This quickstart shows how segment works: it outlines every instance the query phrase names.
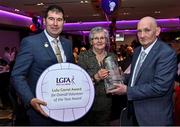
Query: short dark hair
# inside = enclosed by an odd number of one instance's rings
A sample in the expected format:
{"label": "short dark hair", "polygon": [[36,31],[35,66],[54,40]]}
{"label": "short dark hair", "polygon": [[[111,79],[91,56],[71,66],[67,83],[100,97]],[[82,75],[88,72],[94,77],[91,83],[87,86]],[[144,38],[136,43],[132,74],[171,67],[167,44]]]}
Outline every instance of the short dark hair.
{"label": "short dark hair", "polygon": [[44,18],[47,18],[48,14],[49,11],[58,12],[62,13],[63,15],[63,20],[64,18],[64,10],[62,9],[63,8],[57,5],[52,5],[48,7],[45,12]]}

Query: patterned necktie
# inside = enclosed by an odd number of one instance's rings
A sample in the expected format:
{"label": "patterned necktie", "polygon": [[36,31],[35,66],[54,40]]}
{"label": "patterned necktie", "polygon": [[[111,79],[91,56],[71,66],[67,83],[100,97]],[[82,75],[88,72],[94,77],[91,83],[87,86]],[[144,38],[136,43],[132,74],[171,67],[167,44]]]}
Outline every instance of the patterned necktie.
{"label": "patterned necktie", "polygon": [[143,50],[140,55],[140,57],[137,65],[135,70],[133,71],[135,71],[134,75],[134,79],[132,85],[133,87],[136,80],[137,76],[141,66],[144,61],[146,54]]}
{"label": "patterned necktie", "polygon": [[59,40],[55,39],[53,41],[54,44],[55,54],[58,61],[58,63],[64,62],[62,60],[61,52],[60,49],[58,45],[58,41]]}

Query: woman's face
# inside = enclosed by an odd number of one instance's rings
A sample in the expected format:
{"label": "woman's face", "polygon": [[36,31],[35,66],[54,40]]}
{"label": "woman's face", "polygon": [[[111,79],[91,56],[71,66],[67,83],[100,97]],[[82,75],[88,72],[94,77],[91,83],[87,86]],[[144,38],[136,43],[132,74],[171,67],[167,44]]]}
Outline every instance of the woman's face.
{"label": "woman's face", "polygon": [[100,33],[95,33],[93,38],[92,41],[92,47],[96,50],[105,50],[106,44],[107,38],[106,40],[105,33],[103,32],[98,32]]}

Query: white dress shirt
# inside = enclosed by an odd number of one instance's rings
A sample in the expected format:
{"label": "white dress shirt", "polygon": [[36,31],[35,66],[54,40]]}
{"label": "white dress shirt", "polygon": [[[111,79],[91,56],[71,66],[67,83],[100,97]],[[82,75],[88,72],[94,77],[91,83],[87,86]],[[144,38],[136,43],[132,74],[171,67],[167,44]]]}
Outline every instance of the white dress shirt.
{"label": "white dress shirt", "polygon": [[[63,62],[66,62],[66,57],[62,46],[59,38],[60,37],[56,38],[58,40],[58,46],[60,49]],[[48,38],[48,42],[49,41],[52,48],[55,54],[54,44],[55,45],[53,42],[53,41],[55,38],[51,37],[47,32],[45,29],[44,32],[47,38]]]}
{"label": "white dress shirt", "polygon": [[142,47],[141,46],[141,51],[139,54],[138,58],[135,65],[133,72],[132,80],[131,81],[131,86],[130,84],[131,87],[134,86],[134,82],[135,78],[134,80],[135,73],[135,69],[136,71],[138,60],[139,62],[141,52],[144,52],[143,51],[147,54],[146,55],[144,59],[145,60],[148,54],[152,48],[155,43],[156,43],[157,39],[150,45],[150,46],[145,49]]}

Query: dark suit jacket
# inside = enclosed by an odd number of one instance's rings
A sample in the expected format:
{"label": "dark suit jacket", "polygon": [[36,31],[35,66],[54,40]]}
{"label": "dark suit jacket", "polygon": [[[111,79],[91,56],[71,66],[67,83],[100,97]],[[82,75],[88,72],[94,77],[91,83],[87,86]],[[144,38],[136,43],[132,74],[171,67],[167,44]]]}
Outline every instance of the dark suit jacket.
{"label": "dark suit jacket", "polygon": [[[44,33],[45,32],[41,32],[41,33],[36,35],[27,37],[23,39],[21,45],[20,50],[17,56],[15,64],[11,75],[12,83],[15,89],[20,95],[21,98],[26,106],[29,105],[31,99],[35,97],[35,93],[36,85],[38,79],[43,71],[50,66],[57,63],[58,62],[51,46],[47,38]],[[60,40],[66,56],[67,58],[67,62],[73,62],[72,48],[72,44],[71,41],[61,37]],[[45,43],[47,45],[48,43],[48,47],[45,47]]]}
{"label": "dark suit jacket", "polygon": [[[132,75],[132,74],[131,72],[129,83],[128,91],[127,92],[128,100],[133,101],[135,113],[139,125],[172,125],[173,119],[172,112],[173,114],[173,102],[172,98],[173,92],[173,85],[176,72],[177,68],[176,55],[175,51],[173,50],[166,44],[160,40],[157,40],[157,41],[152,48],[146,58],[142,65],[140,70],[137,76],[137,80],[135,81],[135,85],[132,87],[130,87]],[[141,46],[135,50],[133,58],[132,63],[131,71],[132,72],[133,72],[136,61],[141,50]]]}

